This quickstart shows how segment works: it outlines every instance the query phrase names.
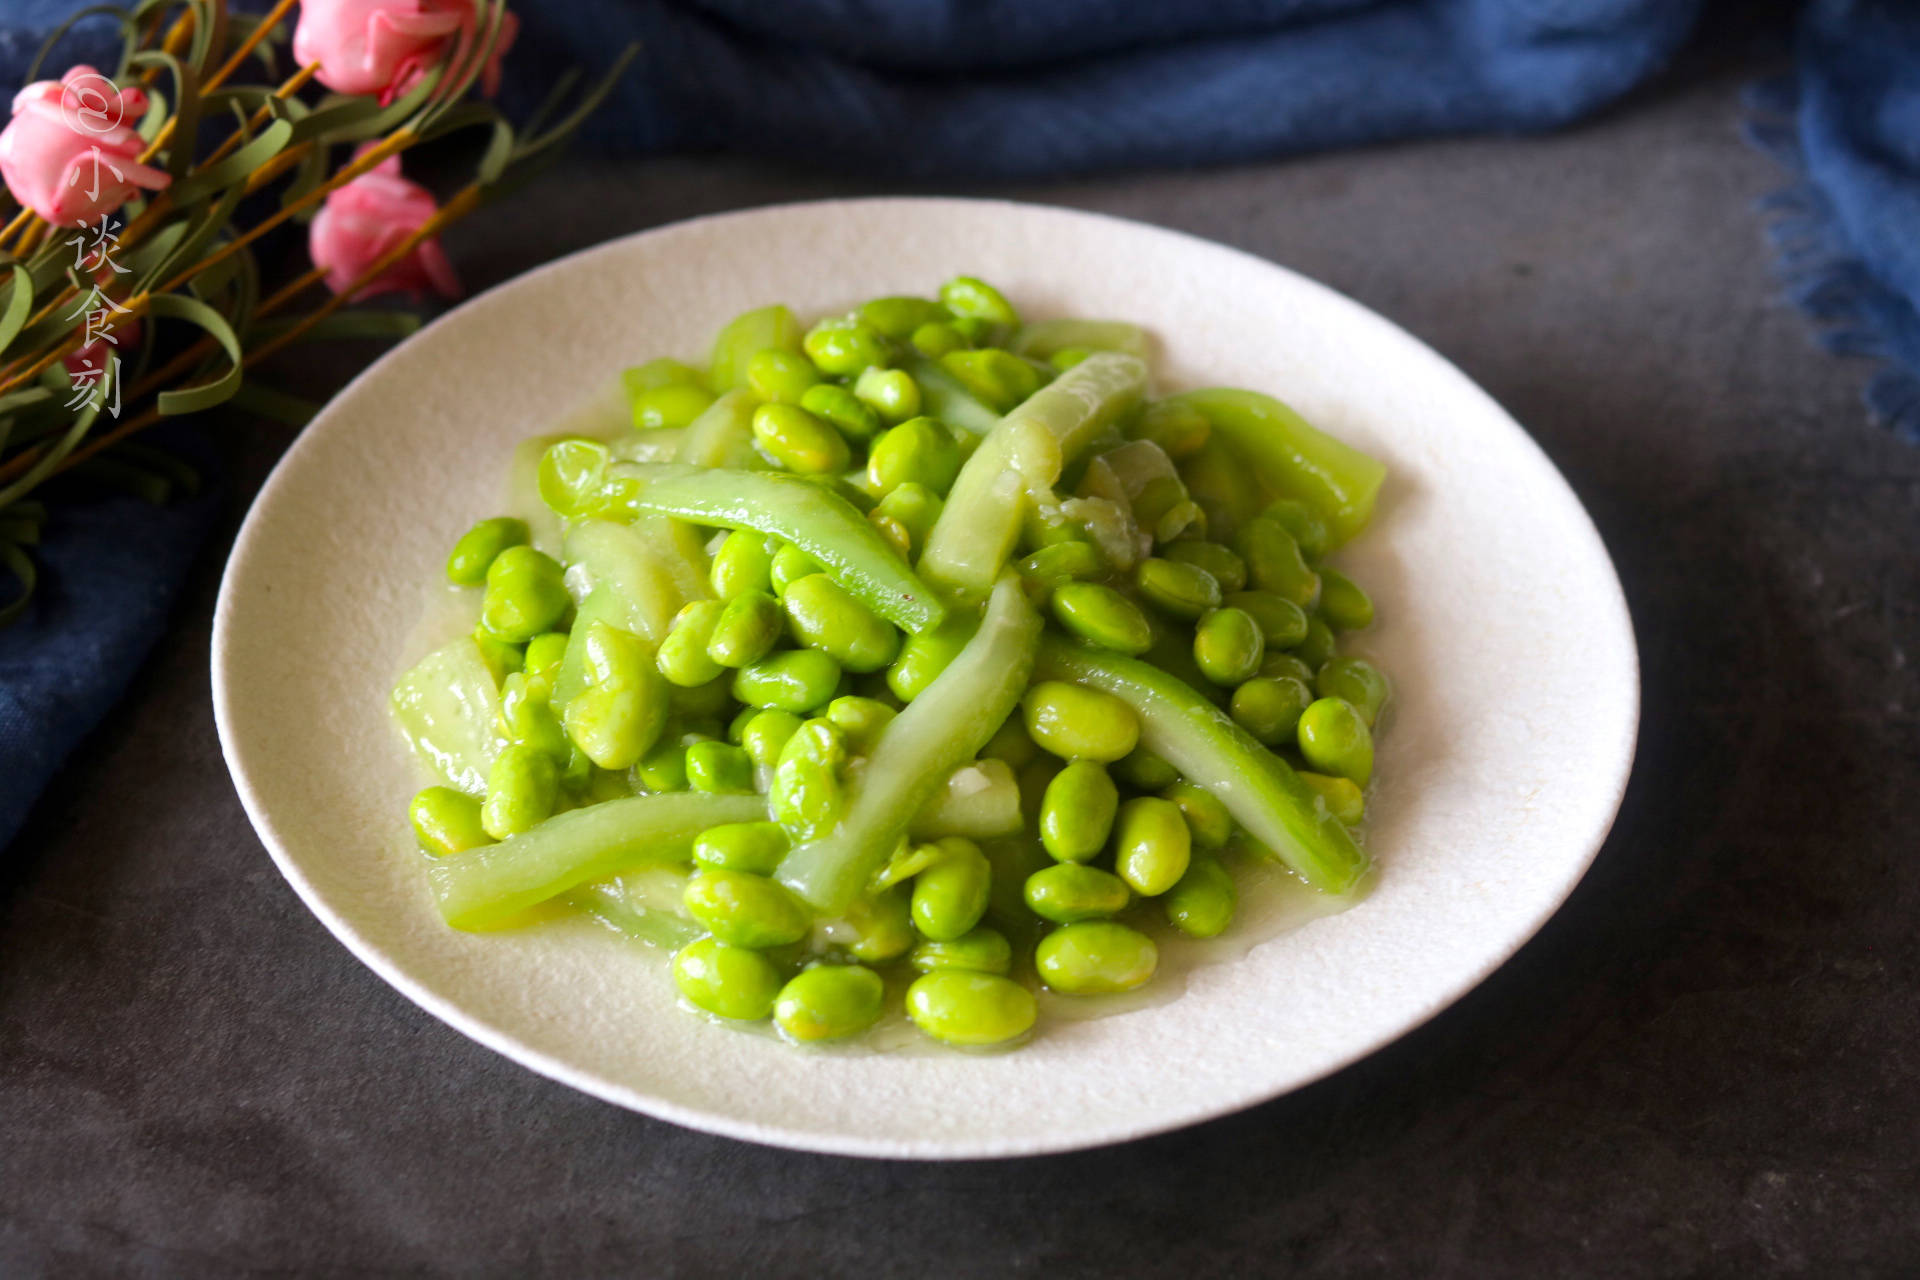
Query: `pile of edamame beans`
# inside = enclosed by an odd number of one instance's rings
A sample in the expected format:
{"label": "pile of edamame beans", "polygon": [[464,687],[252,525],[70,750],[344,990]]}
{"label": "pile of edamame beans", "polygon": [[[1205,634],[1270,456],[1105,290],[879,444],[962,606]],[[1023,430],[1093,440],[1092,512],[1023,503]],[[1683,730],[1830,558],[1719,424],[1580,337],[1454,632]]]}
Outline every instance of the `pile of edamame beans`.
{"label": "pile of edamame beans", "polygon": [[632,434],[547,441],[533,480],[547,510],[483,519],[453,545],[445,576],[473,597],[478,626],[404,676],[393,703],[409,739],[442,780],[414,797],[410,817],[440,909],[456,928],[490,927],[556,899],[671,953],[670,976],[685,1004],[717,1019],[771,1023],[792,1042],[844,1041],[898,1009],[938,1042],[1004,1047],[1033,1029],[1037,984],[1072,998],[1132,991],[1154,978],[1162,941],[1219,936],[1234,921],[1237,863],[1271,861],[1325,893],[1352,893],[1368,865],[1350,830],[1362,821],[1389,684],[1381,669],[1339,647],[1375,618],[1369,595],[1325,558],[1367,524],[1384,469],[1262,394],[1215,389],[1154,398],[1141,330],[1115,321],[1026,323],[992,285],[960,276],[931,297],[883,297],[805,328],[780,305],[744,313],[723,329],[704,368],[665,358],[626,371]]}

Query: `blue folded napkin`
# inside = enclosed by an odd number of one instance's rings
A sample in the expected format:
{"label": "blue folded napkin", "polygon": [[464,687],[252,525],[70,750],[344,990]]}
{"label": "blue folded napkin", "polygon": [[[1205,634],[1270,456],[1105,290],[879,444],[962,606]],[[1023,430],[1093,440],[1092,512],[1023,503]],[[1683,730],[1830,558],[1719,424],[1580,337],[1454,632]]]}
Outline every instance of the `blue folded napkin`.
{"label": "blue folded napkin", "polygon": [[[724,149],[908,177],[1035,177],[1123,166],[1216,163],[1442,132],[1551,129],[1613,100],[1660,68],[1693,28],[1701,0],[892,0],[585,0],[546,6],[521,0],[522,39],[508,61],[507,105],[525,107],[567,66],[599,67],[627,40],[642,41],[642,60],[588,127],[587,141],[618,151]],[[1802,179],[1774,203],[1798,299],[1837,326],[1829,344],[1886,358],[1872,402],[1911,438],[1920,419],[1920,68],[1920,8],[1902,0],[1819,0],[1807,9],[1796,83],[1765,97],[1755,135],[1796,166]],[[136,509],[125,501],[59,510],[41,554],[46,586],[25,623],[0,635],[0,844],[12,835],[43,779],[112,702],[154,636],[206,521],[191,510]],[[18,84],[45,31],[79,6],[67,0],[0,0],[0,83]],[[51,66],[111,58],[112,43],[98,26],[80,29]]]}

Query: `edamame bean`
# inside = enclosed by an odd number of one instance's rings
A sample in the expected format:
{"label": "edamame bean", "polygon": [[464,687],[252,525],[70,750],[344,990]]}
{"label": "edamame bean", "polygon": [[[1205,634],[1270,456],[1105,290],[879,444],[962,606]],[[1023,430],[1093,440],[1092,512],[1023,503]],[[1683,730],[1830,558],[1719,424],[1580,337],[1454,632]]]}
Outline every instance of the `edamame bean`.
{"label": "edamame bean", "polygon": [[826,709],[826,718],[844,734],[848,753],[855,755],[868,755],[881,733],[897,714],[894,708],[875,699],[849,695],[833,699]]}
{"label": "edamame bean", "polygon": [[762,713],[756,708],[742,706],[727,725],[725,740],[741,746],[745,730],[754,717]]}
{"label": "edamame bean", "polygon": [[887,671],[886,682],[890,691],[904,702],[910,702],[928,687],[955,658],[971,638],[973,629],[969,620],[954,616],[933,630],[906,637],[896,659]]}
{"label": "edamame bean", "polygon": [[1178,771],[1166,760],[1142,748],[1137,748],[1112,766],[1112,772],[1132,787],[1145,792],[1157,792],[1177,781],[1179,777]]}
{"label": "edamame bean", "polygon": [[1043,919],[1064,924],[1113,916],[1125,908],[1132,897],[1128,885],[1117,876],[1095,867],[1069,862],[1064,862],[1034,872],[1024,883],[1023,897],[1030,910]]}
{"label": "edamame bean", "polygon": [[1106,994],[1134,990],[1150,980],[1157,967],[1157,948],[1150,938],[1130,928],[1110,921],[1089,921],[1066,925],[1047,934],[1036,947],[1036,967],[1043,981],[1052,989],[1067,994]]}
{"label": "edamame bean", "polygon": [[810,387],[800,399],[801,407],[831,425],[850,441],[866,441],[880,432],[882,425],[878,414],[847,388],[833,384],[822,383]]}
{"label": "edamame bean", "polygon": [[889,623],[875,614],[825,573],[817,573],[790,583],[783,600],[794,637],[803,644],[830,654],[845,670],[861,674],[877,671],[891,663],[900,651],[900,633]]}
{"label": "edamame bean", "polygon": [[1061,758],[1110,762],[1125,756],[1138,744],[1139,720],[1127,704],[1107,693],[1055,680],[1034,684],[1023,697],[1022,706],[1025,728],[1036,743]]}
{"label": "edamame bean", "polygon": [[770,402],[755,409],[752,418],[752,429],[756,443],[767,457],[789,471],[804,475],[824,475],[845,470],[850,460],[847,442],[835,429],[797,405]]}
{"label": "edamame bean", "polygon": [[1061,347],[1046,358],[1047,362],[1060,372],[1064,372],[1078,365],[1095,353],[1093,348],[1077,346]]}
{"label": "edamame bean", "polygon": [[1039,755],[1039,749],[1026,732],[1019,714],[1014,714],[1005,721],[979,753],[981,759],[1000,759],[1017,772],[1023,769]]}
{"label": "edamame bean", "polygon": [[1315,701],[1301,715],[1297,730],[1300,753],[1314,771],[1349,779],[1363,789],[1371,777],[1374,751],[1370,731],[1358,711],[1344,699],[1328,697]]}
{"label": "edamame bean", "polygon": [[696,837],[692,846],[692,859],[698,867],[763,876],[770,875],[791,847],[791,842],[785,830],[776,822],[763,821],[726,824],[709,828]]}
{"label": "edamame bean", "polygon": [[1255,677],[1236,688],[1231,701],[1231,716],[1264,745],[1276,746],[1292,742],[1301,714],[1313,700],[1313,693],[1303,682],[1287,677]]}
{"label": "edamame bean", "polygon": [[1348,778],[1331,776],[1306,770],[1299,770],[1296,775],[1320,796],[1333,816],[1345,825],[1356,825],[1364,818],[1365,798],[1361,788]]}
{"label": "edamame bean", "polygon": [[780,603],[769,593],[747,592],[728,600],[715,620],[706,651],[709,659],[723,667],[738,669],[758,662],[770,652],[781,635],[784,619]]}
{"label": "edamame bean", "polygon": [[1097,548],[1085,541],[1064,541],[1040,548],[1018,563],[1017,570],[1028,583],[1047,594],[1070,582],[1103,576],[1109,571],[1105,558]]}
{"label": "edamame bean", "polygon": [[1336,643],[1335,635],[1325,620],[1317,615],[1312,615],[1309,619],[1306,637],[1293,648],[1294,655],[1315,671],[1335,655]]}
{"label": "edamame bean", "polygon": [[911,375],[901,370],[870,367],[861,372],[853,387],[855,396],[870,407],[889,425],[902,423],[920,414],[922,405],[921,389]]}
{"label": "edamame bean", "polygon": [[925,937],[938,941],[954,940],[976,927],[985,911],[991,887],[991,865],[976,844],[959,837],[949,837],[936,842],[942,853],[940,860],[914,878],[911,899],[911,915],[916,928]]}
{"label": "edamame bean", "polygon": [[774,556],[770,572],[770,583],[775,597],[782,597],[791,584],[803,577],[823,571],[822,567],[798,547],[789,544],[780,547]]}
{"label": "edamame bean", "polygon": [[807,759],[816,762],[837,773],[845,764],[848,758],[848,751],[844,732],[823,715],[804,721],[788,741],[782,751],[780,761]]}
{"label": "edamame bean", "polygon": [[631,632],[601,621],[593,621],[584,637],[584,672],[591,683],[617,688],[655,688],[654,665],[649,647],[643,639]]}
{"label": "edamame bean", "polygon": [[1016,327],[1021,323],[1018,313],[1009,301],[993,286],[973,276],[957,276],[941,286],[938,299],[949,313],[958,318],[974,318],[992,325]]}
{"label": "edamame bean", "polygon": [[1300,643],[1305,637],[1309,623],[1307,612],[1291,601],[1266,592],[1242,591],[1224,596],[1224,604],[1248,612],[1260,627],[1267,650],[1288,649]]}
{"label": "edamame bean", "polygon": [[1331,548],[1331,533],[1325,521],[1304,503],[1291,499],[1279,499],[1268,505],[1261,513],[1263,517],[1277,522],[1291,534],[1306,557],[1316,559],[1325,554]]}
{"label": "edamame bean", "polygon": [[777,763],[786,744],[802,724],[801,717],[791,712],[777,709],[760,710],[747,708],[755,712],[742,731],[739,743],[748,753],[751,760],[757,765],[770,767]]}
{"label": "edamame bean", "polygon": [[494,557],[486,572],[482,608],[482,626],[495,638],[510,643],[523,643],[540,633],[554,628],[571,606],[561,566],[555,560],[528,545],[507,547]]}
{"label": "edamame bean", "polygon": [[1314,688],[1320,696],[1341,698],[1353,705],[1369,728],[1373,727],[1390,696],[1389,680],[1376,666],[1362,658],[1347,656],[1332,658],[1322,665],[1315,679]]}
{"label": "edamame bean", "polygon": [[743,748],[716,740],[697,742],[686,749],[685,766],[689,785],[693,790],[712,793],[744,793],[753,791],[753,763]]}
{"label": "edamame bean", "polygon": [[807,356],[821,372],[830,376],[854,376],[869,366],[884,366],[888,359],[888,344],[881,332],[865,321],[851,317],[833,317],[818,322],[803,338],[803,347]]}
{"label": "edamame bean", "polygon": [[804,355],[780,348],[768,348],[752,355],[747,366],[747,380],[749,388],[764,400],[788,404],[803,404],[806,393],[820,382],[818,371]]}
{"label": "edamame bean", "polygon": [[949,315],[945,308],[932,300],[913,296],[887,296],[869,300],[857,309],[858,317],[891,339],[904,340],[916,329],[925,324],[943,321]]}
{"label": "edamame bean", "polygon": [[872,489],[883,498],[901,485],[908,483],[920,484],[936,495],[944,496],[952,486],[962,462],[959,444],[945,426],[932,418],[916,417],[889,429],[874,442],[868,458],[867,477]]}
{"label": "edamame bean", "polygon": [[1057,861],[1079,864],[1093,859],[1107,843],[1118,806],[1118,790],[1104,767],[1094,760],[1073,760],[1048,782],[1039,808],[1038,828],[1042,844]]}
{"label": "edamame bean", "polygon": [[953,319],[950,323],[955,332],[959,334],[965,344],[972,346],[986,345],[996,337],[999,327],[989,321],[977,316],[960,316]]}
{"label": "edamame bean", "polygon": [[531,679],[544,679],[550,683],[564,658],[569,639],[568,634],[561,632],[545,632],[534,637],[527,643],[522,664],[525,674]]}
{"label": "edamame bean", "polygon": [[789,889],[764,877],[733,870],[703,869],[691,878],[683,892],[683,903],[689,913],[722,942],[735,946],[760,949],[791,944],[811,932],[811,915]]}
{"label": "edamame bean", "polygon": [[483,624],[473,632],[473,638],[483,663],[496,686],[501,685],[509,675],[524,666],[524,653],[521,646],[505,642],[490,634]]}
{"label": "edamame bean", "polygon": [[532,680],[522,672],[513,672],[502,682],[500,698],[500,722],[509,741],[531,746],[564,762],[572,753],[568,736],[553,712],[549,701],[550,685],[543,680]]}
{"label": "edamame bean", "polygon": [[944,505],[941,498],[930,489],[918,482],[906,482],[895,487],[878,502],[868,518],[877,525],[886,520],[894,520],[904,534],[903,557],[916,559]]}
{"label": "edamame bean", "polygon": [[668,702],[655,690],[638,685],[605,683],[591,685],[567,701],[562,719],[567,736],[593,764],[605,769],[624,770],[635,766],[658,741],[665,724]]}
{"label": "edamame bean", "polygon": [[1186,874],[1161,900],[1168,923],[1192,938],[1212,938],[1223,932],[1231,921],[1237,906],[1237,888],[1230,874],[1217,859],[1203,854],[1195,857]]}
{"label": "edamame bean", "polygon": [[1182,539],[1169,544],[1161,550],[1161,556],[1166,559],[1195,566],[1212,576],[1223,593],[1241,591],[1246,585],[1246,569],[1244,561],[1230,548],[1220,543],[1194,539]]}
{"label": "edamame bean", "polygon": [[490,566],[500,553],[510,547],[527,545],[531,536],[525,521],[510,517],[496,517],[478,522],[456,541],[447,561],[446,574],[449,581],[461,585],[474,585],[484,581]]}
{"label": "edamame bean", "polygon": [[655,794],[682,791],[689,789],[685,766],[685,748],[676,740],[661,740],[634,767],[634,777],[646,791]]}
{"label": "edamame bean", "polygon": [[1234,823],[1230,813],[1223,802],[1211,792],[1195,784],[1182,781],[1165,788],[1160,797],[1177,806],[1188,827],[1192,846],[1199,849],[1216,851],[1225,847],[1232,835]]}
{"label": "edamame bean", "polygon": [[1292,601],[1304,609],[1314,605],[1320,590],[1319,576],[1307,565],[1297,540],[1278,521],[1262,517],[1249,521],[1239,532],[1237,549],[1247,565],[1249,581],[1253,588]]}
{"label": "edamame bean", "polygon": [[817,650],[799,649],[774,653],[736,672],[732,686],[734,698],[750,705],[802,713],[823,705],[833,697],[841,679],[841,668],[830,656]]}
{"label": "edamame bean", "polygon": [[1153,637],[1150,625],[1139,608],[1112,588],[1093,582],[1071,581],[1058,585],[1051,595],[1052,614],[1068,632],[1099,646],[1132,656],[1143,653],[1152,646]]}
{"label": "edamame bean", "polygon": [[1005,414],[1032,395],[1044,384],[1045,377],[1037,366],[1005,350],[990,347],[985,349],[952,351],[939,358],[939,366],[962,383],[971,394],[996,412]]}
{"label": "edamame bean", "polygon": [[708,649],[715,627],[728,605],[723,600],[703,600],[689,603],[676,614],[668,634],[661,643],[656,655],[656,665],[661,674],[674,685],[687,688],[702,686],[719,677],[726,669],[709,655]]}
{"label": "edamame bean", "polygon": [[1283,677],[1295,679],[1311,687],[1316,679],[1315,670],[1293,654],[1269,649],[1263,659],[1258,675],[1262,677],[1276,678]]}
{"label": "edamame bean", "polygon": [[878,894],[858,900],[848,911],[845,922],[855,932],[854,940],[846,945],[848,953],[868,963],[881,963],[904,955],[916,944],[917,938],[912,925],[909,896],[904,886],[896,886]]}
{"label": "edamame bean", "polygon": [[626,798],[636,794],[627,771],[611,771],[594,767],[589,774],[581,802],[586,805],[602,803],[609,800]]}
{"label": "edamame bean", "polygon": [[1010,971],[1012,960],[1012,948],[1007,938],[996,929],[981,924],[958,938],[943,941],[928,939],[920,941],[909,954],[908,962],[922,973],[944,969],[980,972],[1004,975]]}
{"label": "edamame bean", "polygon": [[497,841],[531,829],[552,815],[558,795],[558,768],[552,756],[531,747],[512,744],[502,750],[489,769],[487,793],[481,809],[482,828]]}
{"label": "edamame bean", "polygon": [[716,397],[709,391],[696,383],[672,382],[641,391],[631,399],[631,416],[633,427],[641,430],[684,428],[712,405]]}
{"label": "edamame bean", "polygon": [[1148,558],[1140,562],[1135,571],[1135,585],[1148,602],[1169,616],[1189,621],[1196,620],[1221,604],[1222,592],[1219,583],[1203,569],[1195,565],[1165,558]]}
{"label": "edamame bean", "polygon": [[1037,1005],[1032,992],[1003,976],[959,969],[938,969],[920,976],[907,991],[906,1006],[909,1017],[926,1035],[946,1043],[961,1046],[981,1046],[1005,1043],[1027,1033],[1037,1017]]}
{"label": "edamame bean", "polygon": [[707,1013],[734,1020],[757,1021],[770,1015],[783,984],[780,971],[772,961],[755,950],[730,945],[711,935],[693,942],[675,954],[671,966],[676,987],[684,998]]}
{"label": "edamame bean", "polygon": [[1153,897],[1168,891],[1185,873],[1191,860],[1190,832],[1180,808],[1171,802],[1157,797],[1139,797],[1122,804],[1116,820],[1115,867],[1120,878],[1142,896]]}
{"label": "edamame bean", "polygon": [[1374,607],[1369,595],[1350,578],[1336,570],[1324,568],[1320,572],[1322,587],[1319,607],[1322,615],[1332,627],[1338,630],[1358,630],[1369,626],[1374,618]]}
{"label": "edamame bean", "polygon": [[1193,650],[1195,661],[1203,675],[1213,683],[1225,686],[1239,684],[1257,672],[1264,655],[1264,637],[1255,619],[1239,608],[1226,607],[1214,611],[1202,618],[1196,630]]}
{"label": "edamame bean", "polygon": [[1174,462],[1182,461],[1198,453],[1211,438],[1211,425],[1208,419],[1196,409],[1182,403],[1161,401],[1147,406],[1134,433],[1137,438],[1155,442]]}
{"label": "edamame bean", "polygon": [[709,576],[716,595],[723,601],[750,592],[771,591],[773,558],[781,546],[778,541],[752,530],[738,530],[727,534],[713,558]]}
{"label": "edamame bean", "polygon": [[482,824],[481,801],[446,786],[431,786],[417,793],[409,805],[409,819],[420,849],[433,856],[444,856],[492,843],[493,839]]}
{"label": "edamame bean", "polygon": [[776,767],[768,796],[771,817],[806,839],[827,830],[838,821],[844,806],[844,792],[832,767],[807,755],[784,758]]}
{"label": "edamame bean", "polygon": [[918,326],[910,336],[909,342],[919,353],[930,359],[937,360],[949,352],[964,349],[968,344],[968,340],[954,325],[944,322],[934,322]]}
{"label": "edamame bean", "polygon": [[794,1041],[813,1042],[837,1039],[859,1033],[877,1023],[883,1011],[884,985],[878,973],[861,965],[821,964],[808,968],[790,980],[775,999],[773,1020],[782,1033]]}
{"label": "edamame bean", "polygon": [[674,358],[662,357],[623,370],[621,375],[623,387],[630,399],[643,391],[674,383],[689,383],[699,386],[705,386],[704,374],[691,366]]}

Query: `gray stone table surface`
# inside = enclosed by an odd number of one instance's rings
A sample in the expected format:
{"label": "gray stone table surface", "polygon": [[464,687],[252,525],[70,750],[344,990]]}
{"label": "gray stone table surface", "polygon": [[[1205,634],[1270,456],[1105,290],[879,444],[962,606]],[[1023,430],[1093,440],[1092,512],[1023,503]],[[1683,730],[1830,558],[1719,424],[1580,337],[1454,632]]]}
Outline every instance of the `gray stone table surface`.
{"label": "gray stone table surface", "polygon": [[[536,1076],[440,1025],[350,958],[280,880],[232,794],[211,721],[206,656],[221,546],[210,547],[167,636],[122,707],[51,789],[0,869],[0,1275],[386,1273],[741,1275],[1487,1276],[1910,1273],[1920,1261],[1920,980],[1916,666],[1920,456],[1869,425],[1855,395],[1864,370],[1817,351],[1802,317],[1778,301],[1750,204],[1781,177],[1738,140],[1738,68],[1645,93],[1603,119],[1551,139],[1441,141],[1204,172],[1138,174],[979,192],[1096,209],[1210,236],[1305,271],[1398,320],[1458,362],[1526,423],[1588,504],[1618,562],[1643,647],[1645,707],[1640,755],[1621,819],[1591,874],[1535,941],[1459,1005],[1365,1062],[1249,1113],[1118,1148],[1029,1161],[937,1166],[816,1157],[738,1144],[629,1114]],[[476,288],[617,234],[712,210],[893,188],[716,158],[568,166],[459,230],[451,249]],[[286,437],[249,428],[224,540]],[[333,353],[303,372],[324,385],[351,364]]]}

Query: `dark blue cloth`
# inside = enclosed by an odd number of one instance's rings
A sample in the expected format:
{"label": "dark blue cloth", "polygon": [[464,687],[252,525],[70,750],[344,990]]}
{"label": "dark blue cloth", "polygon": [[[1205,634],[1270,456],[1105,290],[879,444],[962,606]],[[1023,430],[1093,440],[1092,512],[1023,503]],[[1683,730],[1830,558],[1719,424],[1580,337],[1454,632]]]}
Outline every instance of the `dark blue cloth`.
{"label": "dark blue cloth", "polygon": [[1817,0],[1803,15],[1795,74],[1755,88],[1749,136],[1796,174],[1796,182],[1763,201],[1789,294],[1822,325],[1821,341],[1836,353],[1869,357],[1881,362],[1865,393],[1874,414],[1910,443],[1920,443],[1920,5],[1907,0]]}
{"label": "dark blue cloth", "polygon": [[[588,142],[626,152],[719,148],[916,179],[1047,176],[1123,166],[1216,163],[1442,132],[1551,129],[1612,101],[1660,68],[1692,29],[1701,0],[767,0],[521,0],[522,38],[508,64],[508,106],[530,104],[564,67],[598,67],[630,39],[643,42],[641,62],[587,129]],[[1798,82],[1766,103],[1778,117],[1755,128],[1803,177],[1774,203],[1802,302],[1840,323],[1833,345],[1886,357],[1890,372],[1875,383],[1875,404],[1910,429],[1920,407],[1913,371],[1920,370],[1920,36],[1920,18],[1907,0],[1819,0],[1807,14]],[[59,509],[42,552],[47,588],[27,623],[0,636],[0,843],[8,839],[47,773],[107,708],[157,631],[204,522],[191,511],[151,511],[120,503]],[[71,0],[0,0],[0,82],[17,85],[44,32],[77,7]],[[111,62],[114,41],[99,25],[81,29],[48,65],[51,72],[82,59]]]}

